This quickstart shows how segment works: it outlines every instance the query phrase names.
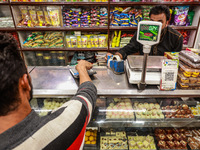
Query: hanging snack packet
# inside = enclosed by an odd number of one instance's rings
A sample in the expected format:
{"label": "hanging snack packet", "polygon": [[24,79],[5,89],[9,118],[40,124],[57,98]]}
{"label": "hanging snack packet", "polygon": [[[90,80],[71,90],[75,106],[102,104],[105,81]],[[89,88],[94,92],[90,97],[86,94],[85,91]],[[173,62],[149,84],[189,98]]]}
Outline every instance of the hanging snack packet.
{"label": "hanging snack packet", "polygon": [[185,26],[186,24],[186,19],[188,14],[189,6],[176,6],[175,8],[174,15],[175,13],[174,21],[175,25],[180,26]]}
{"label": "hanging snack packet", "polygon": [[37,20],[36,11],[35,10],[35,6],[28,6],[29,13],[30,17],[30,21],[28,21],[28,25],[29,27],[33,27],[36,26],[38,21]]}
{"label": "hanging snack packet", "polygon": [[49,12],[49,16],[51,21],[51,24],[54,26],[60,26],[60,18],[59,11],[59,7],[51,6],[47,6],[47,11]]}
{"label": "hanging snack packet", "polygon": [[52,25],[50,19],[49,15],[47,11],[44,11],[45,19],[46,24],[45,22],[46,26],[51,26]]}
{"label": "hanging snack packet", "polygon": [[45,20],[43,12],[41,9],[37,9],[36,13],[37,15],[38,22],[38,26],[45,26]]}

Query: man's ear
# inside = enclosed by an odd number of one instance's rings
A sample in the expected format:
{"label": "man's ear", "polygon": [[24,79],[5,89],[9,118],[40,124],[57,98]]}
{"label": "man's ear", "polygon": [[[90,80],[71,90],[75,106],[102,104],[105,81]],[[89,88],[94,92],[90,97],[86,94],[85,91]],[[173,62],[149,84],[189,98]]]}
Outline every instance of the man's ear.
{"label": "man's ear", "polygon": [[29,90],[31,90],[31,86],[29,85],[28,76],[29,75],[25,74],[20,78],[19,85],[20,86],[25,90],[31,91]]}

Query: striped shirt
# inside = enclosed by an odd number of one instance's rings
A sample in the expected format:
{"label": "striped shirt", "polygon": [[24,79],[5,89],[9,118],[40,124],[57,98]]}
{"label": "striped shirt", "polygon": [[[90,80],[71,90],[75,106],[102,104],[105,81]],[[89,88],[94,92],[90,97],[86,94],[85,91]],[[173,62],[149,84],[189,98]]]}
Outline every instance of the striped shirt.
{"label": "striped shirt", "polygon": [[96,88],[93,83],[88,81],[81,84],[75,96],[71,98],[71,100],[65,103],[59,108],[48,115],[43,117],[39,117],[33,109],[31,112],[26,118],[16,125],[11,128],[0,134],[0,150],[11,150],[9,149],[18,150],[38,150],[42,149],[47,150],[78,150],[83,148],[84,143],[84,139],[86,127],[90,120],[96,102],[97,92]]}

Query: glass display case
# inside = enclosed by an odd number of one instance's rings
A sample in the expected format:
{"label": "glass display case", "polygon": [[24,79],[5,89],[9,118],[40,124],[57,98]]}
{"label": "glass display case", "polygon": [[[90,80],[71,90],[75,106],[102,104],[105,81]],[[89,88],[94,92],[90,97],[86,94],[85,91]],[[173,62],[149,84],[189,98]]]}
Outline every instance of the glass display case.
{"label": "glass display case", "polygon": [[[90,77],[97,88],[97,92],[98,96],[95,110],[93,114],[86,133],[84,149],[98,149],[102,150],[109,149],[176,149],[199,149],[200,127],[200,107],[199,90],[189,90],[178,89],[174,91],[159,91],[158,86],[147,86],[145,90],[138,90],[136,85],[129,84],[125,74],[117,75],[105,67],[94,67],[93,69],[98,73]],[[31,102],[31,107],[38,112],[40,116],[47,115],[52,109],[56,109],[71,98],[77,91],[79,84],[78,79],[73,78],[69,71],[69,67],[39,67],[30,67],[33,86],[34,88],[33,92],[34,98]]]}

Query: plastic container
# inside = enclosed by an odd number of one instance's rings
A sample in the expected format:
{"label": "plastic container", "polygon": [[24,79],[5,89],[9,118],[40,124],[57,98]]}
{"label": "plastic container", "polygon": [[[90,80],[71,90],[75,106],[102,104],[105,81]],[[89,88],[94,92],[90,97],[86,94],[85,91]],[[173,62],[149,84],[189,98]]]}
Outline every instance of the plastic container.
{"label": "plastic container", "polygon": [[200,86],[200,78],[198,77],[199,78],[191,77],[188,78],[183,75],[183,74],[179,73],[178,75],[178,79],[181,83],[188,84],[190,86]]}
{"label": "plastic container", "polygon": [[81,36],[82,49],[83,48],[87,48],[87,44],[88,38],[85,36]]}
{"label": "plastic container", "polygon": [[195,78],[199,77],[200,73],[200,69],[194,69],[181,62],[179,62],[179,66],[180,68],[179,69],[182,74],[186,77],[195,77]]}
{"label": "plastic container", "polygon": [[185,58],[190,60],[191,62],[196,63],[200,63],[200,56],[191,51],[184,50],[180,52],[179,55],[185,57]]}

